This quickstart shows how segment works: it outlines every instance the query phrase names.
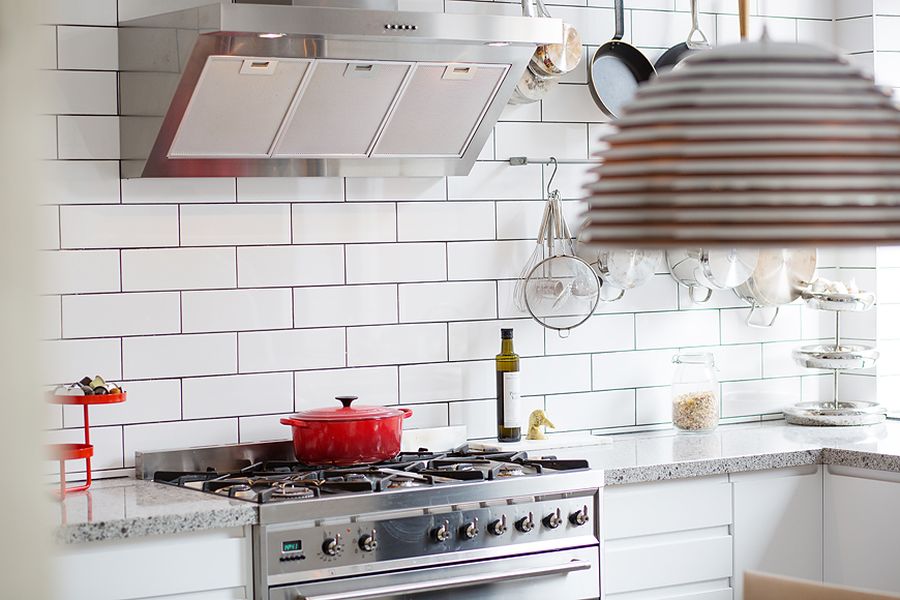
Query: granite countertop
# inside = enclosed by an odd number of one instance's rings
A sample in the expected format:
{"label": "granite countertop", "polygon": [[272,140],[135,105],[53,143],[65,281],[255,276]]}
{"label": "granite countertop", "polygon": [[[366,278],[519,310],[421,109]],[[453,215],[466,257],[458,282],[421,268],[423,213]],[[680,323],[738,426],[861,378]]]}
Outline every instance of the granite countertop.
{"label": "granite countertop", "polygon": [[805,427],[790,425],[781,420],[760,423],[725,425],[708,434],[679,433],[671,429],[649,432],[608,436],[609,443],[597,446],[549,451],[560,458],[586,458],[594,469],[604,469],[606,485],[615,485],[816,464],[843,465],[877,470],[900,472],[900,421],[889,421],[878,425],[859,427]]}
{"label": "granite countertop", "polygon": [[70,495],[58,505],[55,539],[59,543],[67,544],[175,533],[248,525],[258,523],[258,515],[255,504],[153,482],[125,478],[95,481],[89,491]]}
{"label": "granite countertop", "polygon": [[[552,454],[561,458],[586,458],[593,469],[604,469],[606,485],[615,485],[815,464],[834,464],[900,473],[900,420],[865,427],[818,428],[787,425],[783,420],[759,423],[726,425],[709,434],[685,434],[667,430],[609,436],[607,444],[532,451],[532,455]],[[156,483],[126,478],[96,481],[88,493],[73,494],[60,503],[56,538],[59,543],[68,544],[249,525],[259,522],[255,504]]]}

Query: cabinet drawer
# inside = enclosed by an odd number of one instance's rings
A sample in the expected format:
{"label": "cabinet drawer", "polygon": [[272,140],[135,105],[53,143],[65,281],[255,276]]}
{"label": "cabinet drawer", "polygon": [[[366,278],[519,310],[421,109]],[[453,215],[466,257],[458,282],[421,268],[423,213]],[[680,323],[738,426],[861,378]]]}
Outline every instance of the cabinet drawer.
{"label": "cabinet drawer", "polygon": [[732,538],[723,527],[708,531],[647,538],[639,543],[631,540],[609,543],[606,548],[604,573],[606,594],[613,594],[673,586],[694,582],[729,578],[732,574]]}
{"label": "cabinet drawer", "polygon": [[686,481],[669,481],[604,488],[603,536],[606,541],[630,537],[727,525],[732,523],[732,505],[731,486],[726,476]]}

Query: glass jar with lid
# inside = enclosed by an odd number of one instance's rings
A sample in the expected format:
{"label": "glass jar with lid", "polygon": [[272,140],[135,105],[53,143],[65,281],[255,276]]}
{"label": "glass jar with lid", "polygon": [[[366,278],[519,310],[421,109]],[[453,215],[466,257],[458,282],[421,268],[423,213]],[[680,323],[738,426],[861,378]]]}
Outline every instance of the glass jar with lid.
{"label": "glass jar with lid", "polygon": [[714,430],[718,425],[720,414],[719,387],[713,355],[709,353],[682,353],[672,357],[675,368],[671,389],[672,395],[672,416],[674,426],[680,430],[690,432],[706,432]]}

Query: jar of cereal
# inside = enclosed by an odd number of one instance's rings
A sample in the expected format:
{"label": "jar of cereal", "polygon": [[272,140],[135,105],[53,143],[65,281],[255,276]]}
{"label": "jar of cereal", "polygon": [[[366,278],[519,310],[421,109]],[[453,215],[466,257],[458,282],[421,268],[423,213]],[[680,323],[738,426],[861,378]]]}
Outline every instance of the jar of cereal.
{"label": "jar of cereal", "polygon": [[718,425],[720,414],[719,387],[713,355],[709,353],[698,353],[690,354],[684,353],[672,357],[675,368],[672,386],[672,416],[674,426],[680,430],[691,432],[706,432],[714,430]]}

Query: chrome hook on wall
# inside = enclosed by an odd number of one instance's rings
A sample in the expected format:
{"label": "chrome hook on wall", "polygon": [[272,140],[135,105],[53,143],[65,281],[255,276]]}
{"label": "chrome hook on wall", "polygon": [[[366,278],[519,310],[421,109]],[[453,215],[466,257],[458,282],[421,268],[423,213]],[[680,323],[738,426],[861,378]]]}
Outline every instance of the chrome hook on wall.
{"label": "chrome hook on wall", "polygon": [[559,165],[558,160],[554,157],[550,157],[549,161],[553,166],[553,170],[547,184],[547,197],[549,198],[552,194],[551,190],[553,181],[557,173]]}

